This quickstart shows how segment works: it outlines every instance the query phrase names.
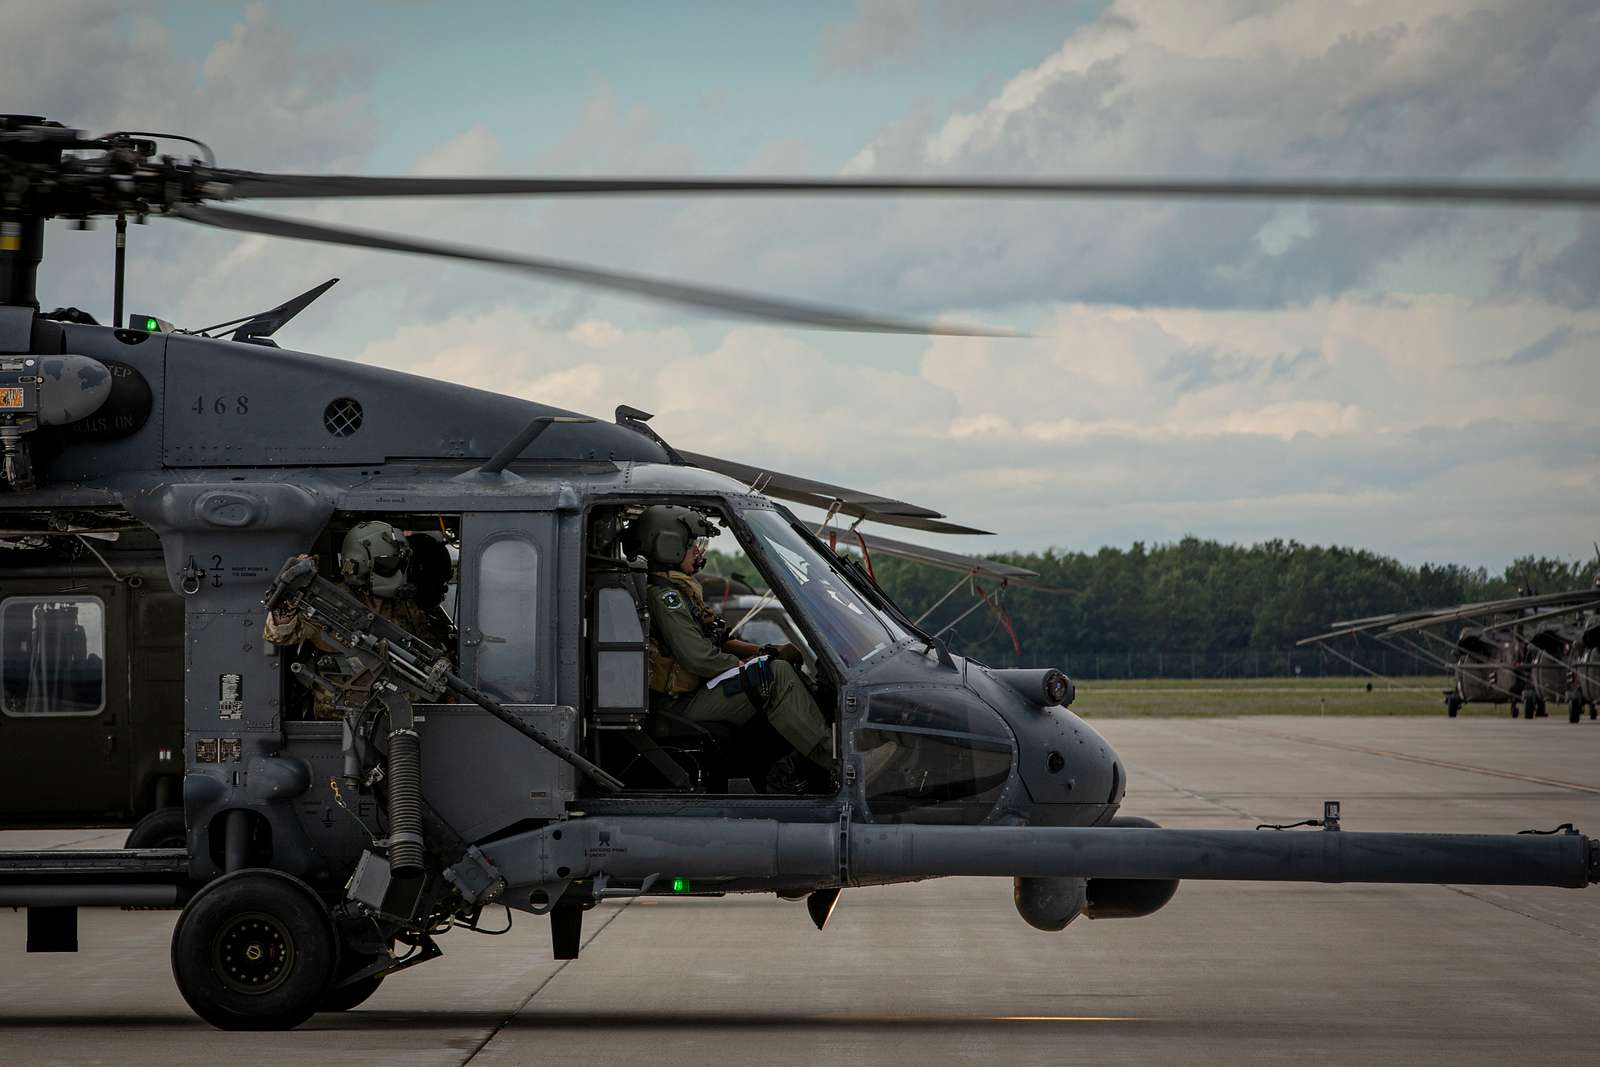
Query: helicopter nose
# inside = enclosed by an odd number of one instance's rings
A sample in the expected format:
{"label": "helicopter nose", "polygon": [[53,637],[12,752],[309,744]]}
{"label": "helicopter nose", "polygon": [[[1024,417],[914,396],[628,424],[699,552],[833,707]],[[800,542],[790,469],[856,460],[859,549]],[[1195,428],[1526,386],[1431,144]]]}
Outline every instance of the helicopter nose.
{"label": "helicopter nose", "polygon": [[1073,810],[1060,812],[1064,819],[1048,818],[1049,822],[1083,823],[1109,817],[1121,802],[1127,785],[1124,765],[1113,747],[1091,726],[1067,708],[1044,708],[1017,725],[1019,745],[1022,777],[1032,799],[1041,806],[1069,805]]}

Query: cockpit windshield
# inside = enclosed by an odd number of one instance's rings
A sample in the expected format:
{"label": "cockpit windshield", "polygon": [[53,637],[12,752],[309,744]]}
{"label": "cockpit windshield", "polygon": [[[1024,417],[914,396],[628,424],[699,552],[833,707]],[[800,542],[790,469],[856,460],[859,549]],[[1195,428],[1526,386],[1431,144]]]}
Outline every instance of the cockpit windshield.
{"label": "cockpit windshield", "polygon": [[813,546],[780,511],[750,510],[742,513],[771,565],[771,577],[792,593],[806,616],[814,622],[824,642],[850,667],[910,636],[900,625],[871,605],[842,574],[840,565]]}

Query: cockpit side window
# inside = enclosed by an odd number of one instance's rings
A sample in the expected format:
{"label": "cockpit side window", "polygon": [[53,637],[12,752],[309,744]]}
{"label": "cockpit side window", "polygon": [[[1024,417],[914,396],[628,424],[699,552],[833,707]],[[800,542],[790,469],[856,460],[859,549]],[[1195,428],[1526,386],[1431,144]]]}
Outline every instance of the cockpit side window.
{"label": "cockpit side window", "polygon": [[742,513],[757,541],[772,578],[790,592],[808,618],[815,624],[825,644],[849,667],[866,660],[910,636],[903,629],[864,598],[843,574],[838,561],[830,560],[794,527],[789,517],[775,510],[750,510]]}

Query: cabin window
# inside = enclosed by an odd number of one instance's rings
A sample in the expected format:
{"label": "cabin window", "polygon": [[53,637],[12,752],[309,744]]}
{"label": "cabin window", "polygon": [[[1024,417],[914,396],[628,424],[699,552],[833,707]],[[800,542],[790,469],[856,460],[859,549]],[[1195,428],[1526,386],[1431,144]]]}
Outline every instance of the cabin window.
{"label": "cabin window", "polygon": [[478,685],[504,701],[534,703],[538,561],[536,546],[519,538],[496,539],[484,547],[480,556],[477,607],[477,629],[482,638],[477,657]]}
{"label": "cabin window", "polygon": [[71,597],[10,597],[0,602],[0,700],[0,709],[8,716],[85,716],[98,714],[105,708],[105,607],[97,597],[75,596]]}

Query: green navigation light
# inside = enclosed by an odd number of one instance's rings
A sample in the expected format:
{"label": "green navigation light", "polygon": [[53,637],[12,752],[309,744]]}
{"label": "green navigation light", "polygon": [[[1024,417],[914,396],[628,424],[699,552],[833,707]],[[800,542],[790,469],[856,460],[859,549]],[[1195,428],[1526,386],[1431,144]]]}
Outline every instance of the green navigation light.
{"label": "green navigation light", "polygon": [[145,329],[149,332],[158,332],[159,328],[159,322],[154,318],[147,318],[145,321]]}
{"label": "green navigation light", "polygon": [[690,884],[688,880],[680,877],[672,879],[672,889],[674,893],[686,893],[690,891]]}

